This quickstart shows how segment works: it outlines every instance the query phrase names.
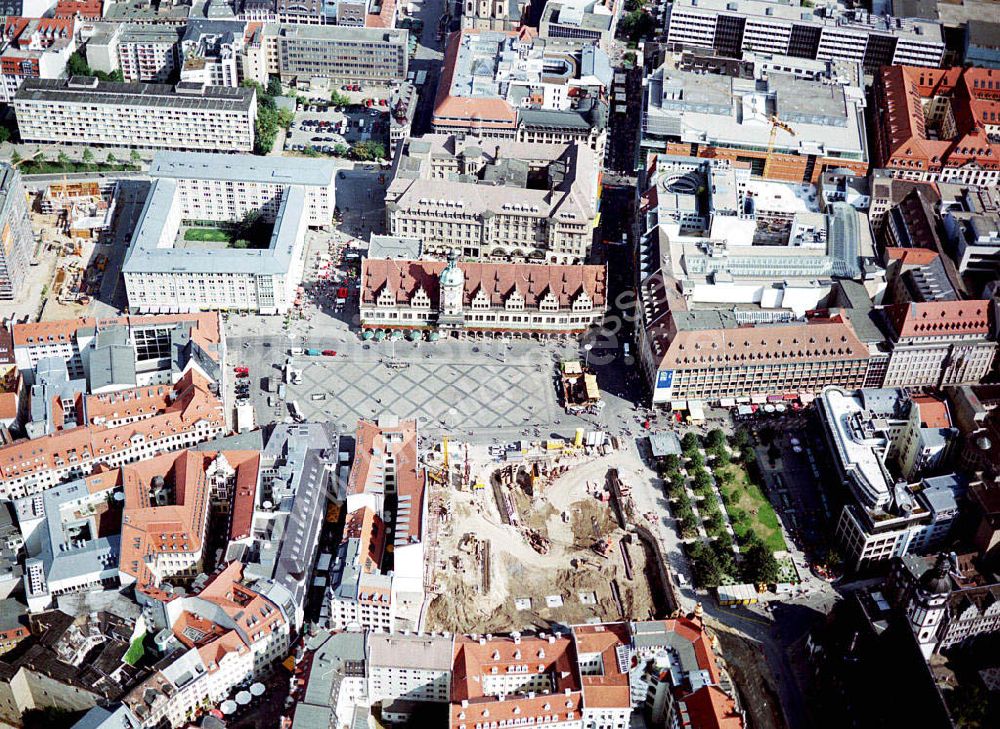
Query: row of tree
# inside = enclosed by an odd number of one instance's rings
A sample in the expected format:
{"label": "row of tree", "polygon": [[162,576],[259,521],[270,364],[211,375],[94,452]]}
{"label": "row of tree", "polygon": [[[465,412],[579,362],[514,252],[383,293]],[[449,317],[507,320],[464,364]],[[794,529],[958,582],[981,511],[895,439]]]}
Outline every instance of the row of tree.
{"label": "row of tree", "polygon": [[[660,474],[665,483],[682,538],[689,539],[696,537],[699,523],[686,488],[687,479],[681,470],[682,464],[690,477],[692,489],[701,499],[699,510],[706,533],[712,538],[710,542],[696,541],[687,545],[686,549],[696,584],[707,588],[716,587],[727,579],[757,584],[777,582],[780,574],[780,566],[771,549],[753,532],[747,534],[741,544],[741,561],[735,559],[733,541],[727,529],[715,487],[730,484],[735,476],[727,466],[731,463],[742,461],[746,468],[754,461],[754,452],[746,432],[739,429],[729,441],[721,429],[712,429],[703,441],[695,432],[686,432],[681,441],[682,457],[671,456],[664,460]],[[707,467],[703,448],[714,464],[711,473]],[[728,503],[731,519],[738,510],[733,499],[733,506]],[[731,455],[730,448],[737,454]]]}

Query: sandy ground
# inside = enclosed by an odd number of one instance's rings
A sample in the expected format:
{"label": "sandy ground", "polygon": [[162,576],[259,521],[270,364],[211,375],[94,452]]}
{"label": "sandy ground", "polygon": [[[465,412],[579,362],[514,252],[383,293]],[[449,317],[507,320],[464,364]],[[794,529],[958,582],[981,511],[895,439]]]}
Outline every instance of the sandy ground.
{"label": "sandy ground", "polygon": [[[503,486],[515,505],[519,526],[503,524],[492,487],[470,491],[436,489],[447,500],[450,517],[439,531],[435,586],[438,597],[431,603],[426,621],[426,629],[468,632],[500,632],[520,628],[543,627],[552,622],[580,623],[592,620],[646,619],[657,612],[645,572],[647,566],[646,553],[636,537],[619,528],[607,503],[599,501],[594,493],[603,489],[605,472],[614,462],[614,455],[578,462],[561,475],[536,487],[533,499],[519,486]],[[470,449],[471,481],[489,483],[489,474],[498,467],[474,449]],[[483,593],[482,546],[476,551],[474,540],[489,543],[489,591]],[[549,540],[549,551],[542,555],[529,544],[527,530],[534,530]],[[609,555],[600,557],[591,547],[599,538],[611,539]],[[633,578],[628,580],[621,544],[623,539],[633,567]],[[564,604],[557,607],[546,606],[547,596],[559,596]],[[517,609],[516,598],[530,598],[531,609]],[[620,591],[621,609],[613,596],[612,582],[616,582]]]}

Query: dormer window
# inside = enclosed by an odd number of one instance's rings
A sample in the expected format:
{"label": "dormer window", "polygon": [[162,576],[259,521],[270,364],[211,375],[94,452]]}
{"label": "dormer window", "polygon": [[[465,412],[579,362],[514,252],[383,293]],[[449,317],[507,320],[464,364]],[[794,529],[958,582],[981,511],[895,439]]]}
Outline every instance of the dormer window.
{"label": "dormer window", "polygon": [[523,295],[516,289],[510,293],[505,302],[505,308],[510,311],[523,311],[525,304],[525,300]]}
{"label": "dormer window", "polygon": [[539,310],[544,311],[558,311],[559,307],[559,301],[550,290],[539,302]]}
{"label": "dormer window", "polygon": [[431,304],[430,298],[425,290],[421,286],[413,295],[410,302],[413,307],[418,308],[424,308],[429,309]]}
{"label": "dormer window", "polygon": [[490,308],[490,303],[489,298],[482,287],[480,287],[471,302],[471,308],[483,310]]}

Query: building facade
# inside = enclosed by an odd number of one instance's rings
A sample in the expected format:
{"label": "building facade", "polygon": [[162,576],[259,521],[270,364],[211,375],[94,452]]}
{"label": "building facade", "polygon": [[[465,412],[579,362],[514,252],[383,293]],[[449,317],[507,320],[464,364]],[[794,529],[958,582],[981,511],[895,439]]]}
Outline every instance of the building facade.
{"label": "building facade", "polygon": [[[945,405],[938,401],[909,401],[904,391],[888,389],[864,389],[853,393],[832,386],[824,390],[818,401],[818,408],[826,440],[846,494],[836,531],[847,562],[852,569],[862,569],[897,556],[926,553],[944,544],[958,515],[958,504],[965,492],[966,482],[954,475],[920,478],[921,473],[942,468],[955,433],[949,428],[931,427],[945,425],[939,409]],[[907,471],[906,479],[895,477],[889,469],[890,462]]]}
{"label": "building facade", "polygon": [[893,560],[887,583],[887,594],[894,605],[902,610],[925,659],[929,659],[936,653],[963,646],[979,638],[988,638],[1000,631],[1000,584],[975,576],[971,578],[963,574],[953,553],[922,557],[908,556]]}
{"label": "building facade", "polygon": [[166,410],[118,427],[93,425],[62,431],[36,439],[16,441],[0,449],[0,497],[8,500],[38,493],[54,485],[90,474],[99,464],[112,468],[164,453],[190,447],[223,433],[226,427],[222,403],[208,388],[208,383],[198,375],[192,373],[173,386],[176,394]]}
{"label": "building facade", "polygon": [[600,166],[594,153],[583,144],[522,144],[509,141],[460,136],[427,135],[404,142],[396,153],[386,194],[387,234],[423,239],[426,252],[442,256],[453,249],[465,257],[517,262],[580,263],[590,254],[599,198]]}
{"label": "building facade", "polygon": [[439,261],[415,261],[365,258],[362,264],[361,323],[362,329],[435,329],[443,332],[545,334],[580,333],[601,322],[607,309],[606,269],[602,266],[538,265],[494,263],[461,263],[453,255],[447,264]]}
{"label": "building facade", "polygon": [[0,166],[0,226],[0,300],[12,300],[19,294],[27,275],[28,267],[32,258],[35,242],[28,211],[27,197],[23,185],[21,176],[17,169],[3,162]]}
{"label": "building facade", "polygon": [[989,307],[986,300],[935,301],[895,304],[886,308],[885,313],[892,348],[883,386],[933,387],[938,388],[951,385],[977,384],[991,371],[998,344],[991,333]]}
{"label": "building facade", "polygon": [[64,73],[68,59],[76,49],[75,21],[71,19],[7,17],[3,25],[0,47],[0,102],[9,104],[24,78],[58,78]]}
{"label": "building facade", "polygon": [[238,88],[241,80],[239,58],[243,51],[244,36],[246,28],[246,23],[231,21],[205,20],[192,20],[188,24],[180,43],[181,65],[180,81],[188,83],[199,83],[209,86]]}
{"label": "building facade", "polygon": [[[284,313],[292,307],[304,267],[304,242],[307,228],[328,226],[333,217],[335,166],[324,161],[194,154],[160,154],[149,168],[154,181],[132,239],[123,271],[130,308],[133,312],[177,312],[228,309],[254,311],[265,314]],[[189,249],[183,230],[191,221],[216,223],[229,229],[242,224],[248,214],[257,216],[262,225],[253,229],[258,238],[241,249],[222,242],[211,249]]]}
{"label": "building facade", "polygon": [[[111,60],[109,72],[120,68],[124,81],[132,83],[163,83],[169,80],[179,65],[179,37],[177,29],[170,26],[122,24],[110,35],[104,52],[104,43],[98,44],[92,49],[93,40],[88,43],[88,61],[92,53],[106,55]],[[117,64],[112,63],[116,58]]]}
{"label": "building facade", "polygon": [[66,143],[164,149],[201,150],[225,152],[251,152],[254,146],[257,99],[254,89],[241,88],[172,86],[103,82],[89,76],[57,80],[28,79],[18,91],[13,103],[22,141],[37,143]]}
{"label": "building facade", "polygon": [[859,339],[845,314],[812,318],[804,322],[749,325],[741,323],[729,312],[705,311],[670,311],[664,318],[638,329],[640,364],[647,377],[654,403],[661,404],[679,400],[717,401],[721,399],[764,397],[769,395],[796,396],[801,393],[816,394],[829,384],[855,389],[863,384],[869,364],[869,347]]}
{"label": "building facade", "polygon": [[714,49],[721,54],[738,57],[745,51],[772,53],[821,60],[841,59],[862,62],[867,72],[873,73],[882,65],[909,64],[937,67],[941,64],[945,48],[941,24],[934,22],[876,14],[863,9],[845,11],[838,8],[827,10],[795,1],[783,5],[759,0],[681,0],[672,4],[667,21],[667,42]]}
{"label": "building facade", "polygon": [[648,154],[662,153],[686,156],[719,158],[750,164],[754,176],[794,182],[818,183],[827,169],[845,169],[863,177],[868,171],[864,91],[858,84],[811,80],[784,73],[772,73],[759,80],[684,71],[665,65],[646,77],[641,128],[641,148]]}
{"label": "building facade", "polygon": [[496,31],[464,30],[452,34],[448,40],[434,103],[432,130],[439,134],[467,133],[490,139],[496,138],[527,142],[566,143],[579,142],[592,148],[599,159],[603,159],[607,136],[608,99],[613,74],[607,54],[601,49],[589,44],[577,49],[563,42],[538,38],[525,31]]}
{"label": "building facade", "polygon": [[279,24],[268,23],[252,33],[247,41],[243,60],[245,76],[266,85],[269,75],[279,75],[284,84],[308,84],[313,79],[320,78],[341,83],[390,84],[407,78],[409,58],[408,53],[409,34],[407,30],[323,25]]}
{"label": "building facade", "polygon": [[896,177],[909,180],[995,186],[1000,180],[1000,145],[996,141],[1000,126],[1000,119],[992,109],[997,105],[998,96],[995,86],[1000,83],[1000,69],[951,67],[946,70],[913,66],[890,66],[882,69],[876,76],[873,91],[875,109],[874,154],[880,166]]}

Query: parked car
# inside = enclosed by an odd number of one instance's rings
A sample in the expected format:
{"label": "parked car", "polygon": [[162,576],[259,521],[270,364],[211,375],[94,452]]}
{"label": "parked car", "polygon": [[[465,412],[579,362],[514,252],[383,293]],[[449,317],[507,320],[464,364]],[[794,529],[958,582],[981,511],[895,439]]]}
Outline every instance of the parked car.
{"label": "parked car", "polygon": [[336,356],[337,352],[334,350],[327,349],[322,351],[322,355],[325,356],[329,356],[331,357]]}

